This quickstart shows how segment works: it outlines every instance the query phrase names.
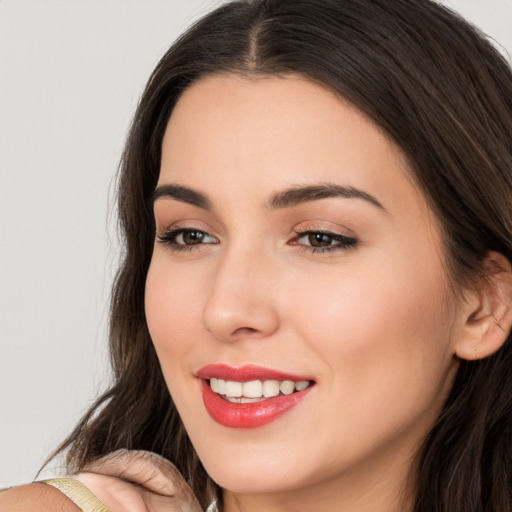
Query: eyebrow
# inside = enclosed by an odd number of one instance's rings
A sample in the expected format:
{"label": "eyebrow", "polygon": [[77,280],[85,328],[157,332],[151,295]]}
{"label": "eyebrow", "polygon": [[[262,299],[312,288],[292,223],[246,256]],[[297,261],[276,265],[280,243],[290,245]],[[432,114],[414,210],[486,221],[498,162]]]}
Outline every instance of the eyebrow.
{"label": "eyebrow", "polygon": [[306,202],[335,197],[361,199],[365,201],[387,213],[386,208],[373,196],[368,193],[354,187],[328,183],[324,184],[294,187],[284,191],[274,194],[267,205],[272,209],[280,209],[295,206]]}
{"label": "eyebrow", "polygon": [[190,204],[197,207],[207,210],[211,210],[212,206],[211,202],[207,197],[207,196],[190,188],[174,184],[165,184],[157,187],[150,199],[151,204],[162,198],[171,199]]}
{"label": "eyebrow", "polygon": [[[355,187],[345,186],[329,183],[294,187],[274,194],[266,204],[269,209],[281,209],[296,206],[307,202],[329,198],[337,198],[335,197],[361,199],[365,201],[387,213],[386,208],[373,196]],[[157,187],[150,200],[153,203],[162,198],[167,199],[172,199],[189,204],[207,210],[212,210],[212,203],[205,194],[184,186],[173,184],[166,184]]]}

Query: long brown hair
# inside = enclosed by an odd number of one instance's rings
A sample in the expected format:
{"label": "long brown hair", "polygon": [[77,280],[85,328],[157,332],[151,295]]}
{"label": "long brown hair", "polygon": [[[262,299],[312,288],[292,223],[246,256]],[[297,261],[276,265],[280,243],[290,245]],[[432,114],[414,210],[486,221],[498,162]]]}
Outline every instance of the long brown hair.
{"label": "long brown hair", "polygon": [[[118,199],[119,221],[124,243],[123,261],[114,284],[111,306],[110,340],[113,380],[111,388],[99,398],[60,449],[68,448],[68,464],[73,471],[99,456],[121,448],[151,450],[170,459],[189,482],[204,507],[220,491],[204,470],[189,440],[166,387],[146,324],[144,310],[144,287],[154,242],[154,220],[149,200],[158,180],[162,137],[173,108],[183,90],[201,77],[213,73],[234,73],[252,75],[298,73],[323,84],[345,97],[381,127],[406,154],[413,175],[442,224],[451,281],[459,285],[482,272],[481,263],[488,250],[498,251],[512,262],[512,76],[507,62],[477,30],[448,9],[428,0],[243,0],[225,4],[192,26],[166,53],[151,76],[134,117],[121,162]],[[421,450],[415,512],[510,512],[512,487],[512,345],[509,339],[495,355],[477,362],[462,362],[452,392],[441,415]]]}

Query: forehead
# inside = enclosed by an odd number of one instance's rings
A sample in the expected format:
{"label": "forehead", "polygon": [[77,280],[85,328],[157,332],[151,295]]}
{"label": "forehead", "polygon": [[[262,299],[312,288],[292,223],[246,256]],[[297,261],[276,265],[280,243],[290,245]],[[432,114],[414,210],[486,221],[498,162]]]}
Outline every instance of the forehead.
{"label": "forehead", "polygon": [[264,188],[270,189],[321,182],[331,182],[366,189],[374,195],[394,196],[390,199],[402,201],[407,197],[416,202],[423,202],[422,196],[412,182],[405,157],[400,150],[379,127],[350,103],[326,88],[299,75],[289,75],[284,77],[268,76],[249,78],[231,74],[209,76],[198,81],[184,91],[171,116],[163,141],[160,183],[173,182],[226,195],[237,194],[244,188],[254,196]]}
{"label": "forehead", "polygon": [[309,130],[316,125],[326,129],[345,123],[369,125],[385,139],[384,133],[362,113],[341,96],[321,84],[316,83],[301,75],[295,74],[280,76],[270,75],[244,76],[232,74],[216,74],[207,76],[195,82],[183,92],[174,109],[168,127],[168,133],[178,122],[180,130],[189,126],[201,131],[201,125],[206,129],[211,128],[211,123],[216,123],[220,127],[228,123],[231,128],[228,133],[245,129],[251,129],[241,134],[248,133],[259,140],[267,134],[275,136],[271,129],[286,126],[287,129],[276,142],[284,142],[286,138],[308,136],[313,142],[315,134]]}

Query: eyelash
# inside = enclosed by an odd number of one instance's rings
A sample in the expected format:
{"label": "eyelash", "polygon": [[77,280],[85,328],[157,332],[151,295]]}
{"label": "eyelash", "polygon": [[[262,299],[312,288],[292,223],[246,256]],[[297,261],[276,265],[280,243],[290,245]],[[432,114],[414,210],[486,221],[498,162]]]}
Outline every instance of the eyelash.
{"label": "eyelash", "polygon": [[[343,235],[327,231],[310,229],[305,231],[295,230],[297,236],[289,242],[292,245],[300,246],[300,249],[312,253],[330,253],[339,250],[346,250],[353,249],[357,244],[357,239]],[[198,229],[188,228],[178,228],[169,231],[161,235],[157,235],[158,242],[165,245],[175,252],[191,251],[199,249],[203,245],[213,245],[219,243],[216,238],[204,231]],[[323,247],[315,247],[311,245],[299,244],[298,242],[301,238],[321,235],[329,238],[331,242],[336,242],[332,245]],[[205,243],[201,242],[194,244],[178,243],[177,238],[181,235],[194,233],[198,234],[202,237],[211,237],[215,242]]]}
{"label": "eyelash", "polygon": [[[203,237],[210,237],[215,240],[218,240],[206,232],[198,229],[188,228],[178,228],[169,231],[161,235],[157,235],[158,242],[163,244],[170,248],[172,251],[177,252],[190,251],[198,249],[202,245],[207,245],[201,242],[196,244],[177,243],[176,239],[181,235],[194,233],[199,234]],[[219,241],[214,242],[210,242],[210,244],[215,244]]]}
{"label": "eyelash", "polygon": [[[299,245],[301,249],[313,253],[329,253],[340,250],[347,250],[355,248],[357,244],[357,239],[340,234],[322,230],[314,230],[311,229],[303,231],[297,230],[295,232],[297,236],[291,241],[295,245]],[[317,235],[321,235],[329,238],[331,242],[336,242],[335,244],[323,247],[316,247],[309,245],[300,244],[296,243],[302,238]]]}

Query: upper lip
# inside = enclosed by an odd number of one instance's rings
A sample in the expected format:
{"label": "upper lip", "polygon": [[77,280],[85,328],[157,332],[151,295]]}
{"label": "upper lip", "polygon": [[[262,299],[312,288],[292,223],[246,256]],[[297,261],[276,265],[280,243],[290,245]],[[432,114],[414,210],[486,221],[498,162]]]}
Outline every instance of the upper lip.
{"label": "upper lip", "polygon": [[197,371],[197,377],[207,380],[211,378],[223,379],[228,381],[247,382],[257,380],[274,380],[283,381],[288,380],[296,382],[300,381],[315,380],[309,376],[299,375],[254,365],[232,366],[225,364],[210,364],[203,367]]}

